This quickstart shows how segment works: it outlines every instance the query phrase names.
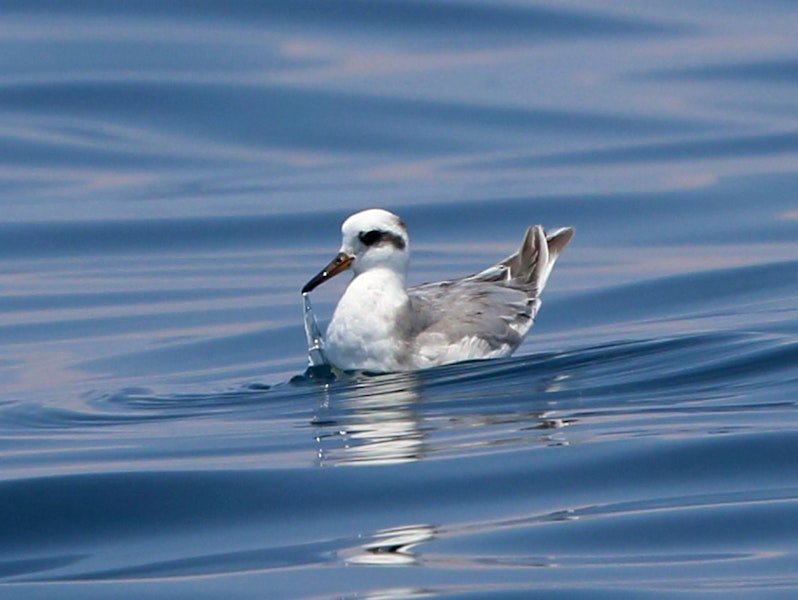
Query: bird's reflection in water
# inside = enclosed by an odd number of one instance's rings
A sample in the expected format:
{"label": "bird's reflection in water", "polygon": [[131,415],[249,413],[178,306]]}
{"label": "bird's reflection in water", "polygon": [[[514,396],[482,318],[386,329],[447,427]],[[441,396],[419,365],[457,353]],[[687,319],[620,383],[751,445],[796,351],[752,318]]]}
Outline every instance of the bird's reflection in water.
{"label": "bird's reflection in water", "polygon": [[348,563],[366,565],[411,565],[418,563],[418,558],[413,548],[422,543],[430,541],[435,538],[435,528],[430,525],[419,524],[399,527],[382,530],[366,537],[365,543],[342,554],[342,558]]}
{"label": "bird's reflection in water", "polygon": [[[421,598],[431,598],[441,596],[438,592],[431,590],[420,588],[389,588],[387,589],[367,592],[362,598],[365,600],[409,600]],[[362,596],[356,596],[359,598]]]}
{"label": "bird's reflection in water", "polygon": [[[480,452],[492,447],[533,444],[544,446],[561,446],[570,444],[565,429],[576,421],[555,410],[529,411],[529,404],[541,405],[540,398],[519,395],[515,389],[511,398],[485,407],[471,386],[454,388],[441,395],[441,389],[423,391],[426,383],[417,372],[356,378],[341,385],[329,386],[313,420],[318,446],[318,462],[319,466],[394,464],[421,460],[431,454],[444,455],[449,451],[460,453],[467,451]],[[538,388],[535,393],[546,393],[545,389]]]}
{"label": "bird's reflection in water", "polygon": [[351,464],[386,464],[416,461],[423,457],[425,436],[421,426],[422,418],[415,408],[419,400],[418,382],[413,374],[396,375],[375,377],[368,381],[356,383],[337,393],[332,398],[329,394],[317,413],[313,424],[321,429],[316,438],[319,444],[319,461],[320,465]]}

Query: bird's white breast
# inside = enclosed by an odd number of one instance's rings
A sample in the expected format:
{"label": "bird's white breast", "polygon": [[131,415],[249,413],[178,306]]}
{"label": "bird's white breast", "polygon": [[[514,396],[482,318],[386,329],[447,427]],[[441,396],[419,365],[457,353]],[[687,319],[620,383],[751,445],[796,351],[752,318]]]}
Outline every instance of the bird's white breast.
{"label": "bird's white breast", "polygon": [[374,268],[360,274],[352,280],[338,304],[327,330],[327,345],[330,360],[340,368],[382,371],[396,371],[406,367],[408,348],[407,338],[402,334],[409,307],[409,303],[403,278],[393,270],[386,268]]}

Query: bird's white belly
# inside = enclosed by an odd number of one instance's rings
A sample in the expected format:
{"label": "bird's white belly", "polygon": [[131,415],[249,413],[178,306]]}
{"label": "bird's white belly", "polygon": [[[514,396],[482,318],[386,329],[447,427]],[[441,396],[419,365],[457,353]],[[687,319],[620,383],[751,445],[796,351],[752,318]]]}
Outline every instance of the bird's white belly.
{"label": "bird's white belly", "polygon": [[327,333],[327,341],[328,355],[332,363],[343,370],[370,370],[380,372],[388,372],[402,370],[399,358],[392,342],[386,337],[376,337],[354,327],[348,326],[346,322],[336,321],[331,323]]}

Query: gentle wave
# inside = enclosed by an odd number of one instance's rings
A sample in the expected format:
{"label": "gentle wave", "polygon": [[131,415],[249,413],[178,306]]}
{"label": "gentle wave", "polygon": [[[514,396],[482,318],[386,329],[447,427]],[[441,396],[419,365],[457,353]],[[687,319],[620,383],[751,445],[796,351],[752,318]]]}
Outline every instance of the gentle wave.
{"label": "gentle wave", "polygon": [[[794,435],[717,435],[700,442],[688,440],[630,455],[623,451],[629,444],[595,446],[590,462],[560,448],[536,461],[525,460],[521,451],[507,455],[503,465],[486,474],[479,459],[456,459],[454,468],[442,473],[433,463],[413,466],[413,485],[406,485],[407,464],[365,472],[359,469],[305,471],[110,473],[0,483],[0,497],[18,507],[4,525],[3,545],[11,552],[23,547],[42,557],[19,565],[5,564],[7,576],[32,581],[151,579],[281,569],[325,563],[414,563],[432,568],[443,565],[497,569],[537,566],[579,567],[622,564],[655,570],[662,562],[711,570],[727,563],[757,563],[760,545],[790,544],[792,537],[782,524],[793,521],[798,505],[797,489],[781,486],[780,474],[797,451]],[[392,532],[370,529],[380,518],[370,515],[369,506],[382,510],[410,510],[430,523],[446,521],[447,526],[407,526]],[[528,498],[531,514],[496,520],[474,519],[473,507],[513,498]],[[124,543],[156,544],[167,535],[171,544],[151,553],[164,557],[158,561],[137,559],[120,550]],[[190,541],[199,522],[211,539],[227,532],[216,540],[217,552],[199,554]],[[708,480],[733,485],[741,473],[758,488],[702,494]],[[457,508],[433,503],[444,491],[461,499]],[[221,551],[225,546],[238,547],[254,533],[260,542],[250,550]],[[54,550],[62,546],[83,550],[83,556],[57,557]],[[725,459],[729,451],[736,453],[734,467]],[[763,471],[761,456],[770,456],[769,467]],[[472,477],[479,472],[479,487],[474,488]],[[589,501],[598,496],[605,499],[600,505]],[[340,535],[355,530],[363,536]]]}
{"label": "gentle wave", "polygon": [[378,9],[365,0],[272,0],[262,3],[247,3],[232,7],[223,2],[200,2],[184,8],[176,4],[145,0],[132,7],[88,0],[77,0],[66,10],[56,2],[22,2],[6,1],[3,8],[10,13],[35,14],[41,11],[45,16],[63,11],[73,15],[82,13],[93,17],[129,15],[152,18],[165,17],[191,18],[210,21],[236,21],[250,25],[254,22],[277,28],[289,24],[320,27],[338,32],[343,26],[347,31],[389,33],[411,33],[415,36],[430,31],[451,35],[452,29],[460,35],[501,34],[503,38],[519,34],[578,35],[586,36],[671,33],[680,31],[680,27],[672,25],[585,11],[568,11],[547,7],[480,4],[468,2],[450,2],[386,1]]}
{"label": "gentle wave", "polygon": [[[478,409],[489,413],[504,410],[511,406],[544,407],[553,402],[561,409],[590,397],[593,407],[601,406],[602,397],[614,403],[620,394],[636,397],[643,393],[655,393],[645,402],[652,403],[658,398],[670,398],[681,389],[716,391],[737,390],[741,381],[755,386],[758,377],[789,381],[798,362],[798,344],[783,336],[720,332],[677,336],[667,339],[625,341],[563,352],[538,354],[488,361],[478,361],[441,367],[419,372],[382,375],[352,375],[339,380],[299,374],[290,381],[276,386],[256,383],[221,392],[160,395],[136,388],[111,394],[88,394],[85,418],[89,422],[96,418],[101,425],[104,412],[110,419],[139,418],[142,410],[157,418],[158,414],[188,417],[202,409],[247,410],[260,404],[303,397],[310,401],[321,398],[333,408],[338,402],[341,408],[359,403],[380,402],[386,407],[413,404],[420,410],[430,412]],[[65,429],[74,426],[82,413],[36,405],[24,420],[27,426],[33,425],[36,413],[51,427],[57,427],[61,418]],[[481,395],[473,393],[473,389],[492,389],[490,404],[486,405]],[[20,406],[8,405],[6,424],[18,421],[12,416]],[[518,391],[527,391],[528,398],[519,398]]]}

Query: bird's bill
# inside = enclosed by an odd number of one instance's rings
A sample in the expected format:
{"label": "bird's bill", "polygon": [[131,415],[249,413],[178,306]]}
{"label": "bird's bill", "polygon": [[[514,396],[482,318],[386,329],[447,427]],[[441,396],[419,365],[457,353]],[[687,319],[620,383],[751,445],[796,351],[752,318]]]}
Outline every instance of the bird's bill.
{"label": "bird's bill", "polygon": [[301,293],[308,293],[327,280],[348,269],[353,261],[353,257],[341,251],[327,266],[316,275],[302,288]]}

